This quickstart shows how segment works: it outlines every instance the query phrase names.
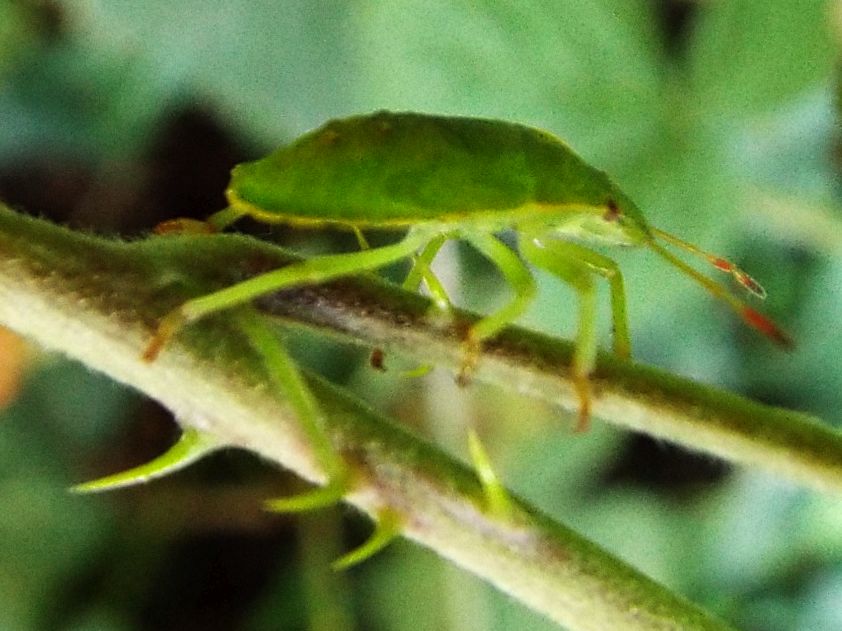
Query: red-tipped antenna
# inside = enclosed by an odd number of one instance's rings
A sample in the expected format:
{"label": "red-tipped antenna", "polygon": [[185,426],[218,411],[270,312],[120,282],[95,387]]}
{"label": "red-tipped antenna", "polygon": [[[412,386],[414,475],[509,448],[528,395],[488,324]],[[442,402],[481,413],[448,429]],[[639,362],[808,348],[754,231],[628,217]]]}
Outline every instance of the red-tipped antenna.
{"label": "red-tipped antenna", "polygon": [[[707,291],[727,304],[741,317],[744,322],[776,343],[786,348],[792,348],[794,345],[790,337],[777,326],[772,320],[760,313],[716,283],[696,270],[652,240],[649,245],[656,253],[704,287]],[[656,229],[652,229],[654,233],[667,241],[706,259],[718,269],[731,273],[738,282],[750,292],[762,298],[766,295],[761,286],[752,278],[728,261],[707,253],[672,235]]]}
{"label": "red-tipped antenna", "polygon": [[729,261],[718,256],[711,254],[684,240],[671,234],[656,228],[651,228],[652,232],[664,240],[708,261],[712,266],[719,270],[729,274],[744,288],[752,294],[762,300],[766,298],[767,294],[764,288],[753,278],[735,265]]}

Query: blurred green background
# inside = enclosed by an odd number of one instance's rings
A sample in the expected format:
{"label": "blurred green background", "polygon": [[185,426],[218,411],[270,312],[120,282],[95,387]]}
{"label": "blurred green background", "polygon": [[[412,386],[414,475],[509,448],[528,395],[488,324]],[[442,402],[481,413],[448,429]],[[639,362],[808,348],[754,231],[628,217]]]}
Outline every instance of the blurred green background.
{"label": "blurred green background", "polygon": [[[17,208],[81,229],[138,238],[164,218],[205,215],[222,207],[228,170],[333,117],[387,108],[502,118],[540,126],[568,140],[588,161],[609,171],[658,226],[736,260],[770,291],[764,309],[794,334],[798,349],[787,355],[743,327],[710,297],[646,252],[614,252],[626,272],[635,358],[766,402],[811,412],[834,424],[842,424],[842,236],[836,59],[842,36],[842,6],[829,0],[392,0],[304,1],[234,0],[21,2],[0,0],[0,198]],[[427,552],[402,542],[351,572],[333,575],[326,564],[368,532],[368,522],[344,508],[296,518],[262,514],[260,500],[298,489],[298,481],[241,453],[223,453],[160,483],[103,496],[79,497],[66,493],[69,484],[139,463],[171,443],[176,430],[164,409],[79,366],[1,338],[0,374],[25,377],[21,388],[8,384],[0,418],[0,629],[284,629],[389,631],[547,629],[555,627]],[[503,478],[521,494],[656,578],[746,630],[838,631],[842,626],[842,501],[597,423],[587,436],[571,435],[571,418],[538,404],[480,386],[461,393],[444,373],[410,381],[371,372],[363,352],[304,337],[295,344],[299,357],[461,457],[467,425],[478,427]],[[504,296],[502,284],[484,261],[467,249],[453,246],[435,264],[460,304],[485,311]],[[540,297],[524,324],[561,336],[572,335],[574,310],[572,291],[541,275]],[[347,236],[250,226],[259,236],[304,249],[341,247]],[[608,342],[607,290],[600,327]]]}

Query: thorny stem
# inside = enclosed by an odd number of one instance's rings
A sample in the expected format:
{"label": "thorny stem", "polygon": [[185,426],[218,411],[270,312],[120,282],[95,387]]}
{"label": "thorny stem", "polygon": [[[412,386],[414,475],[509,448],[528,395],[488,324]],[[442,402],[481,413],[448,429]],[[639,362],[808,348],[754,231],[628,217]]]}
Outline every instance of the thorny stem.
{"label": "thorny stem", "polygon": [[[251,239],[225,235],[172,237],[125,243],[87,236],[19,215],[0,206],[0,322],[49,348],[56,349],[148,394],[170,408],[183,424],[215,436],[222,444],[245,448],[317,482],[325,481],[317,458],[277,390],[266,386],[263,369],[223,314],[187,327],[153,365],[139,357],[159,317],[187,298],[284,262],[287,254]],[[354,470],[354,487],[347,500],[372,515],[390,510],[402,518],[403,534],[473,572],[571,630],[726,629],[730,628],[626,566],[577,534],[515,499],[506,517],[488,511],[480,483],[471,472],[378,416],[343,391],[315,377],[309,382],[325,413],[332,442]],[[595,413],[604,418],[787,474],[820,487],[842,489],[842,438],[816,422],[762,406],[627,362],[601,360],[595,378]],[[390,350],[424,348],[423,359],[457,367],[460,361],[453,342],[460,327],[443,329],[426,316],[426,300],[367,279],[289,291],[260,305],[314,327]],[[475,377],[532,393],[574,410],[578,402],[567,373],[571,346],[517,330],[507,331],[484,352]]]}

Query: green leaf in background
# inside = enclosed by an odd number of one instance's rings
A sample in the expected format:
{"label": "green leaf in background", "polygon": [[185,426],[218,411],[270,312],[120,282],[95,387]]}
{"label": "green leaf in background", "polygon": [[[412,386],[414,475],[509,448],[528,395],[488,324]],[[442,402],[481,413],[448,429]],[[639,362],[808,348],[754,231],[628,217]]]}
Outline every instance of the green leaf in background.
{"label": "green leaf in background", "polygon": [[192,0],[177,3],[154,0],[142,3],[116,2],[80,5],[66,3],[74,24],[75,36],[95,49],[111,51],[122,50],[147,69],[164,94],[175,91],[202,99],[226,113],[241,129],[268,147],[295,132],[317,125],[324,119],[353,107],[353,77],[361,73],[348,49],[346,24],[354,3],[286,2],[263,0],[239,2]]}
{"label": "green leaf in background", "polygon": [[5,0],[0,5],[0,86],[5,79],[6,74],[10,71],[30,47],[33,37],[31,26],[28,22],[26,13],[19,4]]}
{"label": "green leaf in background", "polygon": [[82,463],[79,459],[81,451],[73,445],[90,444],[93,433],[104,440],[120,427],[115,425],[116,411],[126,405],[128,392],[77,365],[61,362],[38,374],[18,401],[3,413],[0,437],[0,493],[5,509],[0,511],[0,629],[36,629],[50,626],[49,617],[61,611],[66,620],[77,614],[77,608],[67,601],[67,577],[85,571],[113,524],[106,505],[79,501],[66,491]]}
{"label": "green leaf in background", "polygon": [[619,3],[602,0],[594,2],[540,0],[430,3],[418,0],[405,0],[397,2],[370,3],[354,16],[362,69],[360,99],[367,109],[379,107],[490,116],[531,123],[552,129],[588,156],[608,155],[617,142],[649,132],[658,96],[659,52],[651,18],[651,3],[636,0]]}
{"label": "green leaf in background", "polygon": [[[322,1],[206,0],[126,2],[0,1],[0,169],[59,156],[91,170],[90,181],[105,186],[101,170],[122,173],[139,195],[158,200],[142,181],[149,146],[163,135],[174,146],[184,141],[164,126],[183,111],[207,113],[224,136],[265,151],[332,117],[386,108],[500,117],[548,128],[618,180],[656,225],[740,262],[771,290],[766,307],[790,326],[799,344],[793,356],[779,353],[743,336],[737,324],[705,294],[645,252],[615,252],[626,275],[635,358],[806,409],[840,422],[839,251],[834,237],[840,229],[830,82],[840,36],[831,30],[840,8],[832,0],[383,0]],[[642,565],[748,629],[835,631],[842,627],[838,512],[812,510],[810,523],[798,519],[798,500],[754,481],[702,482],[688,495],[608,479],[612,464],[624,458],[627,436],[598,426],[586,437],[570,437],[558,413],[474,388],[479,405],[464,414],[470,423],[481,423],[498,472],[526,496],[640,560]],[[13,510],[0,520],[0,628],[137,628],[141,615],[136,599],[153,598],[143,563],[184,572],[148,531],[135,542],[113,537],[114,514],[138,503],[121,495],[88,502],[65,494],[64,488],[85,477],[74,472],[121,432],[122,393],[74,366],[36,377],[19,405],[6,412],[0,425],[0,499]],[[429,556],[403,547],[352,574],[357,615],[370,614],[378,630],[441,628],[441,566]],[[254,629],[305,624],[294,579],[300,568],[279,554],[274,577],[242,598],[254,598]],[[416,422],[419,384],[361,368],[354,389]],[[551,279],[543,285],[527,325],[570,336],[575,326],[575,294]],[[490,619],[485,629],[532,628],[531,614],[481,589],[476,624]],[[496,304],[488,296],[500,285],[471,257],[449,275],[453,286],[482,287],[484,308]],[[80,609],[67,620],[61,597],[95,566],[113,563],[108,587],[72,595]],[[665,45],[664,12],[678,7],[688,15],[675,55]],[[347,374],[352,363],[332,349],[319,356],[319,367],[332,376]],[[48,38],[32,17],[47,7],[61,18]],[[463,393],[444,393],[436,391],[446,424]],[[57,595],[58,609],[39,618],[46,596]],[[756,209],[760,204],[791,223],[775,224]],[[811,219],[812,204],[827,210],[821,221]],[[599,329],[609,343],[609,320],[603,316]],[[646,467],[683,467],[659,464],[664,447]],[[190,584],[215,580],[197,571]],[[156,499],[152,506],[168,512],[172,505]],[[301,243],[328,238],[304,233]],[[196,207],[197,216],[218,209]]]}
{"label": "green leaf in background", "polygon": [[835,3],[825,0],[731,0],[706,3],[693,38],[690,55],[694,87],[698,101],[697,107],[714,115],[730,118],[772,112],[786,104],[805,89],[823,83],[836,58],[829,28]]}
{"label": "green leaf in background", "polygon": [[189,89],[207,98],[263,143],[288,137],[334,116],[382,108],[489,115],[539,124],[568,135],[583,151],[608,153],[618,137],[638,136],[648,130],[657,101],[659,53],[650,3],[639,0],[618,3],[607,0],[594,2],[531,0],[523,2],[462,2],[432,4],[421,1],[338,3],[257,1],[245,3],[184,1],[179,2],[68,4],[76,39],[94,49],[113,53],[120,50],[155,71],[152,80],[163,87]]}

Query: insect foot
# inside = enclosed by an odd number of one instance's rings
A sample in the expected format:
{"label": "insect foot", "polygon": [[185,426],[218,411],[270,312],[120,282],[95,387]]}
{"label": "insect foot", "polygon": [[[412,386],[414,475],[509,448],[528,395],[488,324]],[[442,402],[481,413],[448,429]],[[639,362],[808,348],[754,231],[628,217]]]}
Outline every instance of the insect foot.
{"label": "insect foot", "polygon": [[152,338],[148,344],[142,355],[143,362],[152,363],[158,356],[163,348],[176,332],[186,323],[187,319],[180,308],[167,314],[160,322]]}
{"label": "insect foot", "polygon": [[574,375],[573,383],[579,400],[579,409],[577,415],[577,423],[573,432],[580,433],[587,432],[590,426],[591,406],[591,387],[588,373],[580,375]]}
{"label": "insect foot", "polygon": [[467,387],[472,383],[475,370],[480,356],[482,343],[469,333],[468,338],[463,344],[462,354],[462,358],[455,380],[459,387]]}
{"label": "insect foot", "polygon": [[212,452],[224,447],[215,437],[194,429],[186,429],[177,442],[164,453],[149,462],[134,468],[71,487],[71,491],[75,493],[89,493],[107,491],[144,483],[160,478],[184,468]]}

